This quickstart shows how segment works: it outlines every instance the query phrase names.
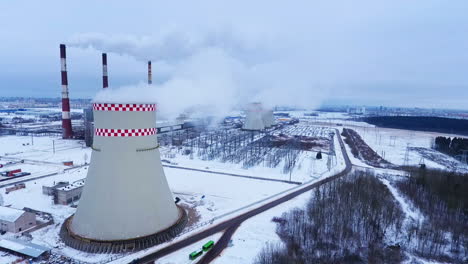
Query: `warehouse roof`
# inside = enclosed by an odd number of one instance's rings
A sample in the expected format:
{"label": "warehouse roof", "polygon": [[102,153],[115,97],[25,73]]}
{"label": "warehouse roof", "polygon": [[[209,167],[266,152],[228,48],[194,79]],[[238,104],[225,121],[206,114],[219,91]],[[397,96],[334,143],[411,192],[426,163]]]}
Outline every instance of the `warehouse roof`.
{"label": "warehouse roof", "polygon": [[50,248],[24,241],[13,239],[1,239],[0,242],[0,248],[2,248],[22,254],[31,257],[35,258],[50,250]]}
{"label": "warehouse roof", "polygon": [[0,206],[0,220],[11,222],[12,222],[16,221],[19,217],[25,213],[25,211],[18,209],[8,207]]}

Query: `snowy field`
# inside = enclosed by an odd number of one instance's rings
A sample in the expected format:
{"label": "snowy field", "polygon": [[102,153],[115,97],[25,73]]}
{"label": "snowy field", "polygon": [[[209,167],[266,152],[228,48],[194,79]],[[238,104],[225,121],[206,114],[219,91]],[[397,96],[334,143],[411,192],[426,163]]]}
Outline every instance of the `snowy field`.
{"label": "snowy field", "polygon": [[[232,244],[222,252],[222,254],[213,262],[217,264],[253,263],[257,255],[266,244],[267,243],[282,243],[279,237],[276,233],[276,224],[271,221],[273,217],[278,216],[297,207],[304,207],[309,199],[311,192],[309,191],[294,198],[286,203],[281,204],[275,207],[249,219],[242,224],[233,235],[232,240]],[[324,172],[318,179],[312,180],[309,182],[314,182],[337,173],[345,168],[345,163],[340,148],[336,148],[337,161],[336,164],[331,171]],[[335,136],[335,146],[339,146],[338,140]],[[255,229],[255,233],[251,231]]]}
{"label": "snowy field", "polygon": [[[325,147],[316,147],[308,151],[301,151],[298,156],[296,165],[291,173],[284,173],[282,170],[285,164],[284,158],[276,167],[267,167],[266,157],[261,163],[254,167],[244,168],[242,163],[223,162],[218,159],[210,160],[202,160],[196,155],[191,156],[181,154],[178,150],[173,147],[169,147],[161,146],[160,150],[162,159],[169,161],[174,166],[207,170],[215,172],[227,172],[241,175],[299,182],[305,182],[311,179],[317,178],[328,170],[327,162],[329,157],[329,149],[328,144],[331,133],[335,133],[335,130],[319,126],[315,126],[311,123],[306,122],[291,126],[287,126],[280,130],[276,130],[271,134],[276,135],[284,133],[290,136],[302,136],[313,137],[328,145]],[[319,150],[323,156],[320,160],[315,158]],[[258,140],[265,135],[257,135]],[[267,150],[269,154],[274,151]],[[330,157],[332,160],[336,157]]]}
{"label": "snowy field", "polygon": [[[82,165],[90,162],[91,149],[84,147],[83,142],[50,137],[2,136],[0,140],[0,164],[12,161],[25,160],[23,162],[0,169],[0,171],[19,168],[32,173],[31,177],[52,173],[58,173],[48,177],[26,182],[26,189],[17,190],[6,195],[4,188],[0,188],[0,193],[3,197],[4,204],[17,208],[28,207],[53,214],[55,224],[31,233],[33,237],[32,242],[54,248],[54,252],[83,261],[95,263],[119,256],[88,254],[65,247],[59,242],[58,233],[61,223],[76,210],[72,207],[53,204],[51,197],[42,194],[42,185],[51,185],[59,180],[72,182],[86,177],[87,167]],[[165,167],[164,170],[174,197],[181,197],[181,204],[197,213],[197,223],[202,223],[297,186],[292,184],[243,178],[183,169]],[[242,168],[242,164],[226,163],[214,160],[207,162],[196,157],[192,159],[187,155],[173,154],[167,147],[161,147],[161,157],[170,161],[172,166],[200,169],[215,172],[224,172],[265,178],[303,182],[313,182],[336,173],[344,168],[344,161],[339,147],[329,170],[328,165],[328,154],[324,152],[321,160],[315,159],[317,151],[302,151],[299,155],[296,167],[290,175],[281,172],[282,164],[275,168],[270,168],[262,164],[246,169]],[[305,119],[302,112],[291,112],[293,116],[300,117],[302,126],[313,126],[329,124],[341,131],[342,125],[356,130],[370,147],[390,162],[399,165],[404,165],[407,147],[430,149],[433,139],[437,136],[446,134],[377,128],[363,122],[345,121],[349,116],[344,113],[325,113],[319,112],[319,116]],[[213,263],[252,263],[266,242],[281,242],[275,232],[276,225],[270,220],[295,207],[302,207],[309,198],[309,192],[245,221],[234,234],[230,245]],[[222,234],[218,233],[157,261],[160,264],[185,263],[194,263],[188,260],[188,254],[210,239],[216,241]],[[408,160],[410,165],[419,164],[422,157],[420,153],[410,148]],[[7,263],[17,258],[9,255],[0,255],[0,263]],[[64,161],[73,161],[78,167],[65,171]],[[436,162],[423,160],[428,167],[445,168]],[[368,167],[357,159],[349,155],[353,164]],[[314,136],[326,136],[326,130],[318,130]],[[333,145],[340,146],[335,135]],[[6,234],[0,238],[14,235]],[[187,233],[182,236],[191,235]]]}
{"label": "snowy field", "polygon": [[[460,136],[458,135],[419,131],[411,131],[398,129],[384,128],[372,128],[356,126],[348,126],[358,132],[365,142],[378,154],[390,162],[396,165],[418,165],[422,163],[426,164],[426,167],[444,169],[453,169],[447,167],[446,164],[455,164],[460,168],[468,169],[466,165],[465,166],[455,159],[449,156],[433,150],[431,148],[435,138],[438,136],[453,137]],[[416,151],[418,148],[422,148],[430,152],[435,152],[439,158],[436,160],[430,160],[424,157],[420,152]],[[407,159],[405,159],[407,150],[408,147],[408,152]]]}
{"label": "snowy field", "polygon": [[[68,217],[75,212],[74,208],[62,205],[54,205],[51,197],[42,194],[42,186],[49,186],[59,181],[67,181],[72,182],[86,177],[87,166],[79,167],[65,171],[66,166],[61,165],[63,161],[73,161],[75,165],[81,165],[90,160],[91,149],[83,147],[82,142],[66,140],[52,137],[34,137],[31,142],[31,137],[13,136],[2,136],[0,140],[1,147],[0,152],[1,157],[0,162],[6,162],[25,159],[25,163],[19,163],[6,168],[20,168],[24,171],[32,172],[32,176],[52,172],[58,173],[52,176],[26,182],[26,188],[6,194],[4,188],[0,188],[4,204],[16,208],[26,207],[50,213],[54,218],[55,224],[41,229],[32,233],[33,238],[32,242],[53,248],[55,253],[92,263],[103,261],[116,256],[90,254],[84,253],[65,247],[59,240],[58,233],[62,222]],[[199,216],[198,222],[208,221],[214,217],[230,212],[253,202],[275,194],[295,186],[290,184],[250,179],[185,170],[174,168],[165,168],[166,176],[174,195],[182,199],[181,203],[195,210]],[[221,162],[219,167],[208,162],[210,167],[225,172],[232,172],[230,168],[223,167]],[[0,257],[0,262],[12,260],[10,255]],[[169,263],[181,263],[176,259],[168,258]],[[201,166],[195,162],[192,166],[205,168],[205,164]],[[12,234],[6,234],[0,238],[15,236]],[[315,177],[319,176],[325,172],[318,171]],[[55,144],[55,154],[53,146]]]}

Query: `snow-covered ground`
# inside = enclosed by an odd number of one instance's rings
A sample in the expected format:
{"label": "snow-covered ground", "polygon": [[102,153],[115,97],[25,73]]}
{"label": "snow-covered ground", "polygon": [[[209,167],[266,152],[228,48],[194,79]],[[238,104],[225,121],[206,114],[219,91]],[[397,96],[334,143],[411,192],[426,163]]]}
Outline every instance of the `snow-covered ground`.
{"label": "snow-covered ground", "polygon": [[267,243],[282,243],[279,237],[276,233],[276,223],[272,222],[272,218],[280,216],[284,213],[289,211],[297,207],[301,208],[305,206],[310,197],[311,193],[310,192],[306,192],[285,203],[279,205],[242,223],[231,238],[232,244],[224,250],[221,254],[213,263],[219,264],[254,263],[256,257],[266,244]]}
{"label": "snow-covered ground", "polygon": [[[310,192],[306,192],[285,203],[279,205],[247,220],[237,229],[232,238],[232,245],[223,251],[221,255],[213,263],[225,264],[244,263],[253,263],[257,255],[268,242],[275,243],[281,243],[279,236],[275,233],[276,228],[276,224],[270,220],[276,216],[281,216],[281,214],[287,212],[296,207],[304,207],[310,196]],[[324,172],[316,179],[311,180],[308,182],[315,182],[319,180],[335,174],[344,169],[345,165],[343,154],[341,152],[341,148],[336,147],[336,163],[332,170]],[[335,141],[334,145],[339,146],[338,138],[335,135],[334,139]],[[255,229],[255,233],[251,231]]]}
{"label": "snow-covered ground", "polygon": [[[116,256],[88,254],[65,247],[59,242],[58,233],[60,226],[64,219],[74,213],[75,209],[68,206],[54,205],[50,197],[42,194],[42,186],[65,180],[72,182],[86,177],[87,166],[64,171],[63,161],[73,161],[76,166],[90,161],[92,149],[84,147],[82,142],[50,137],[2,136],[0,140],[0,163],[24,159],[25,163],[2,168],[0,171],[18,167],[35,175],[57,172],[59,174],[27,182],[26,189],[18,190],[5,195],[4,188],[0,189],[5,204],[18,208],[28,207],[51,213],[56,223],[32,233],[33,242],[51,247],[57,247],[54,251],[83,261],[94,262],[104,261]],[[197,211],[200,222],[205,222],[230,212],[241,213],[235,210],[295,187],[294,185],[284,183],[249,179],[182,169],[165,167],[164,170],[173,194],[182,199],[181,203]],[[205,161],[184,155],[164,156],[170,152],[168,148],[161,147],[162,158],[170,160],[176,166],[274,179],[289,180],[303,182],[312,182],[334,174],[346,167],[335,135],[334,139],[337,152],[330,171],[327,165],[328,156],[324,151],[322,160],[315,160],[316,151],[304,151],[299,156],[297,166],[290,175],[281,172],[282,164],[275,168],[260,165],[247,169],[242,168],[242,164],[225,163],[218,161]],[[324,125],[328,121],[332,127],[341,128],[337,123],[356,130],[371,148],[394,164],[403,164],[407,143],[412,147],[430,148],[432,140],[439,133],[405,131],[393,129],[375,128],[363,122],[346,121],[347,113],[320,113],[316,120],[312,117],[304,121],[302,113],[296,112],[292,116],[301,116],[301,123],[310,126]],[[311,193],[305,193],[286,203],[280,205],[247,220],[241,225],[232,238],[232,243],[214,263],[252,263],[266,241],[279,242],[279,238],[275,232],[276,226],[271,220],[273,216],[278,216],[295,207],[304,205]],[[161,259],[156,263],[193,263],[188,260],[188,254],[198,248],[201,241]],[[420,157],[419,152],[410,151],[409,156],[410,163],[418,164]],[[354,165],[368,166],[349,155]],[[0,256],[0,263],[11,260],[11,256]],[[437,167],[442,165],[425,161],[428,166]],[[216,234],[207,239],[217,240],[221,234]],[[166,245],[161,245],[153,248],[159,248]],[[187,232],[183,237],[191,235]]]}
{"label": "snow-covered ground", "polygon": [[[84,147],[84,143],[80,141],[70,140],[64,140],[58,137],[53,137],[45,136],[41,137],[21,136],[2,136],[0,139],[0,156],[4,156],[5,160],[12,159],[19,159],[48,162],[60,164],[64,161],[73,161],[75,165],[80,165],[89,162],[91,150],[92,149]],[[0,157],[0,163],[2,163],[2,159]]]}
{"label": "snow-covered ground", "polygon": [[[378,154],[390,162],[397,165],[418,165],[423,162],[429,168],[451,169],[444,165],[448,162],[456,164],[461,168],[468,168],[455,159],[447,155],[437,152],[442,159],[438,162],[423,158],[423,155],[414,149],[421,148],[431,150],[434,140],[438,136],[452,137],[461,136],[457,135],[447,134],[433,132],[415,131],[411,131],[398,129],[384,128],[374,128],[355,126],[350,126],[350,128],[356,130],[367,144]],[[405,163],[405,158],[408,147],[408,153],[407,160]]]}
{"label": "snow-covered ground", "polygon": [[[16,208],[27,207],[51,213],[54,218],[55,224],[41,229],[32,233],[33,238],[32,242],[54,248],[54,252],[83,261],[92,262],[99,262],[116,256],[90,254],[84,253],[65,247],[59,240],[58,233],[62,222],[69,216],[75,212],[74,208],[62,205],[54,205],[50,196],[42,194],[42,186],[49,186],[59,181],[67,181],[72,182],[86,177],[87,166],[64,171],[65,167],[61,162],[70,160],[79,165],[89,161],[91,156],[89,148],[84,148],[81,142],[77,141],[64,140],[52,137],[34,137],[34,145],[31,141],[31,137],[11,136],[0,137],[0,155],[5,156],[0,162],[25,159],[25,163],[19,163],[10,167],[20,168],[33,174],[32,176],[48,172],[57,172],[57,175],[26,182],[26,188],[6,194],[4,188],[0,189],[3,196],[4,204]],[[199,222],[203,222],[237,209],[255,201],[260,200],[295,186],[286,183],[257,180],[171,168],[165,168],[166,177],[174,194],[182,199],[181,203],[193,208],[197,211],[200,217]],[[223,166],[208,162],[208,166],[224,172],[232,172],[232,170]],[[322,169],[309,174],[318,178],[323,172],[323,166],[315,166]],[[178,253],[175,260],[168,256],[167,260],[178,264]],[[12,258],[10,256],[0,257],[0,263]],[[192,161],[192,166],[205,168],[205,163],[201,166]],[[55,145],[55,153],[53,153],[53,140]],[[310,158],[305,155],[303,159]],[[305,172],[307,167],[303,165]],[[312,179],[309,175],[307,179]],[[255,171],[251,172],[256,175]]]}
{"label": "snow-covered ground", "polygon": [[[311,179],[317,178],[328,170],[327,162],[328,158],[328,147],[309,151],[302,151],[297,159],[297,164],[291,173],[283,173],[282,170],[285,161],[283,159],[275,168],[271,168],[262,163],[256,166],[245,169],[241,163],[222,162],[218,160],[202,160],[194,154],[192,159],[189,155],[183,155],[171,148],[162,146],[160,149],[162,159],[168,160],[174,165],[183,167],[207,170],[218,172],[227,172],[241,175],[283,180],[287,180],[299,182],[305,182]],[[288,135],[296,135],[307,136],[321,139],[328,140],[330,133],[335,133],[335,130],[328,128],[314,125],[308,122],[304,122],[294,126],[288,126],[282,130],[274,131],[273,135],[283,132],[288,132]],[[318,151],[322,151],[322,159],[317,161],[316,157]]]}

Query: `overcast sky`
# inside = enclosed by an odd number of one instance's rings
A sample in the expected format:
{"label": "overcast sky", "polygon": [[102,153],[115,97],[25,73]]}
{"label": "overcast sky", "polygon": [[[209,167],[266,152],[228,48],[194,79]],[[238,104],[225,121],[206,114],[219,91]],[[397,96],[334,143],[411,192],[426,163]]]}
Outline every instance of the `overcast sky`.
{"label": "overcast sky", "polygon": [[[236,101],[257,100],[272,104],[298,104],[302,106],[316,107],[324,103],[332,103],[468,109],[468,0],[399,0],[377,1],[373,0],[333,1],[216,1],[30,1],[0,1],[0,96],[60,97],[60,76],[59,43],[67,43],[70,97],[92,98],[101,88],[100,52],[108,52],[110,87],[134,85],[146,81],[146,60],[153,59],[153,73],[156,85],[176,93],[188,104],[192,99],[217,101],[232,98]],[[199,91],[187,96],[187,89]]]}

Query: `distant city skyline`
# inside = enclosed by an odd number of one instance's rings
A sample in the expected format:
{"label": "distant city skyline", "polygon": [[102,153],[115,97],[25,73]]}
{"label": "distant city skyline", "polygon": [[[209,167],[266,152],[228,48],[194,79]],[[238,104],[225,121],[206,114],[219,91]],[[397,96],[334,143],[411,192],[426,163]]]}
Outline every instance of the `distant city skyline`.
{"label": "distant city skyline", "polygon": [[237,1],[233,2],[201,1],[186,3],[155,1],[142,1],[137,4],[125,1],[85,1],[65,3],[56,0],[47,2],[25,1],[4,1],[0,3],[2,31],[0,38],[0,96],[45,97],[60,97],[60,80],[59,43],[67,44],[70,98],[93,98],[101,89],[100,52],[108,52],[110,88],[146,83],[146,60],[153,60],[153,79],[164,100],[180,100],[182,104],[213,103],[234,104],[250,100],[262,100],[271,105],[280,104],[314,108],[328,104],[461,109],[468,109],[468,15],[468,2],[461,0],[447,2],[428,0],[375,2],[370,0],[361,0],[348,3],[337,1],[298,1],[283,3]]}

